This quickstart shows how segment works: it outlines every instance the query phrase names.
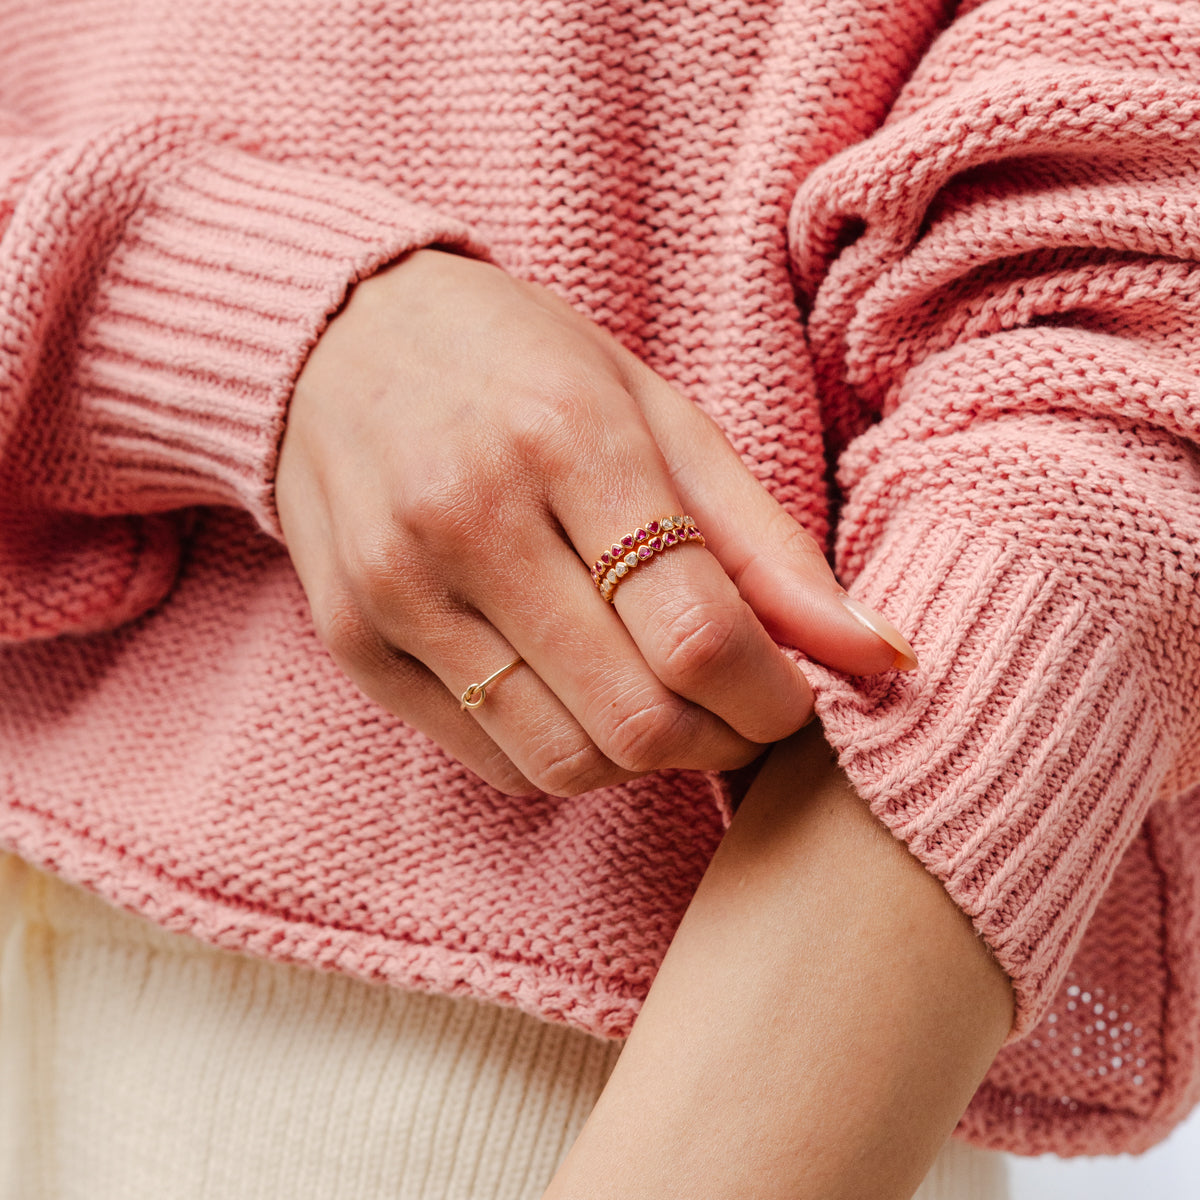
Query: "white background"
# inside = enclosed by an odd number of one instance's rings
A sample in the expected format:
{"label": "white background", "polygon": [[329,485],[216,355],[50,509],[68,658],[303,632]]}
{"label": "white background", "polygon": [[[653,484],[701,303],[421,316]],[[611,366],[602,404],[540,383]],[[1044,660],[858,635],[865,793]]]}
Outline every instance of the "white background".
{"label": "white background", "polygon": [[1025,1158],[1009,1157],[1010,1186],[1013,1200],[1200,1200],[1200,1110],[1197,1110],[1168,1140],[1140,1157],[1122,1156],[1103,1158],[1062,1160],[1049,1156]]}

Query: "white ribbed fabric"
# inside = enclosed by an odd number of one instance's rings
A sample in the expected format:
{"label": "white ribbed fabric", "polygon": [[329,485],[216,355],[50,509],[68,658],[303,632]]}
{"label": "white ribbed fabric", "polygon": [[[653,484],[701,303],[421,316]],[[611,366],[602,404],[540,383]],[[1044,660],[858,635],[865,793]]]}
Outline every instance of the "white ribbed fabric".
{"label": "white ribbed fabric", "polygon": [[[0,931],[9,926],[0,961],[0,1195],[6,1200],[318,1200],[537,1200],[603,1087],[620,1046],[512,1011],[470,1001],[409,993],[219,951],[147,923],[5,856],[0,856]],[[919,1194],[921,1200],[1002,1200],[1004,1167],[1000,1158],[952,1143]]]}

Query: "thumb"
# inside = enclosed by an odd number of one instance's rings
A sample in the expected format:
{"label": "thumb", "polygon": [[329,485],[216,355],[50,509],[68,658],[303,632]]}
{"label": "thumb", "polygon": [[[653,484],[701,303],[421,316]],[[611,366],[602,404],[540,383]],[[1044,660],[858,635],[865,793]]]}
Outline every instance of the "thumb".
{"label": "thumb", "polygon": [[817,542],[769,494],[749,472],[716,423],[655,375],[651,384],[641,389],[646,418],[672,473],[674,483],[704,535],[706,543],[772,637],[831,668],[853,674],[871,674],[891,669],[912,670],[918,662],[909,641],[883,616],[848,595],[837,580]]}

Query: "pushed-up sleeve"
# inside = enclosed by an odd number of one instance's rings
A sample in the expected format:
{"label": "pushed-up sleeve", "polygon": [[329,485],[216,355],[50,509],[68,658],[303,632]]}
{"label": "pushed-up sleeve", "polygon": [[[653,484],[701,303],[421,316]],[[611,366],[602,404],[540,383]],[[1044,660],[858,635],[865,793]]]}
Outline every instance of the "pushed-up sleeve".
{"label": "pushed-up sleeve", "polygon": [[235,505],[248,511],[268,533],[278,536],[272,497],[274,466],[293,383],[307,353],[352,283],[413,247],[437,243],[482,252],[458,223],[373,186],[265,160],[238,147],[228,135],[181,120],[150,117],[56,141],[32,136],[0,112],[0,642],[112,629],[161,601],[175,578],[189,505]]}
{"label": "pushed-up sleeve", "polygon": [[1181,793],[1200,777],[1200,30],[1194,3],[1090,0],[1063,7],[1028,0],[995,0],[967,7],[934,43],[882,128],[811,175],[795,200],[789,234],[839,483],[838,568],[850,588],[911,635],[922,665],[912,674],[852,681],[814,667],[823,722],[847,772],[881,819],[945,885],[1015,982],[1019,1036],[1042,1014],[1119,860],[1155,800]]}

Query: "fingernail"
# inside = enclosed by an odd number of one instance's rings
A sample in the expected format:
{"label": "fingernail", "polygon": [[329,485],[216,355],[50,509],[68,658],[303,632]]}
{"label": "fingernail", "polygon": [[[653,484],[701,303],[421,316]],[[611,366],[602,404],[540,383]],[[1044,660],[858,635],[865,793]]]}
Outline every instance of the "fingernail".
{"label": "fingernail", "polygon": [[847,594],[843,593],[839,598],[852,615],[896,652],[893,668],[909,672],[918,666],[918,661],[912,647],[902,634],[885,618],[881,615]]}

